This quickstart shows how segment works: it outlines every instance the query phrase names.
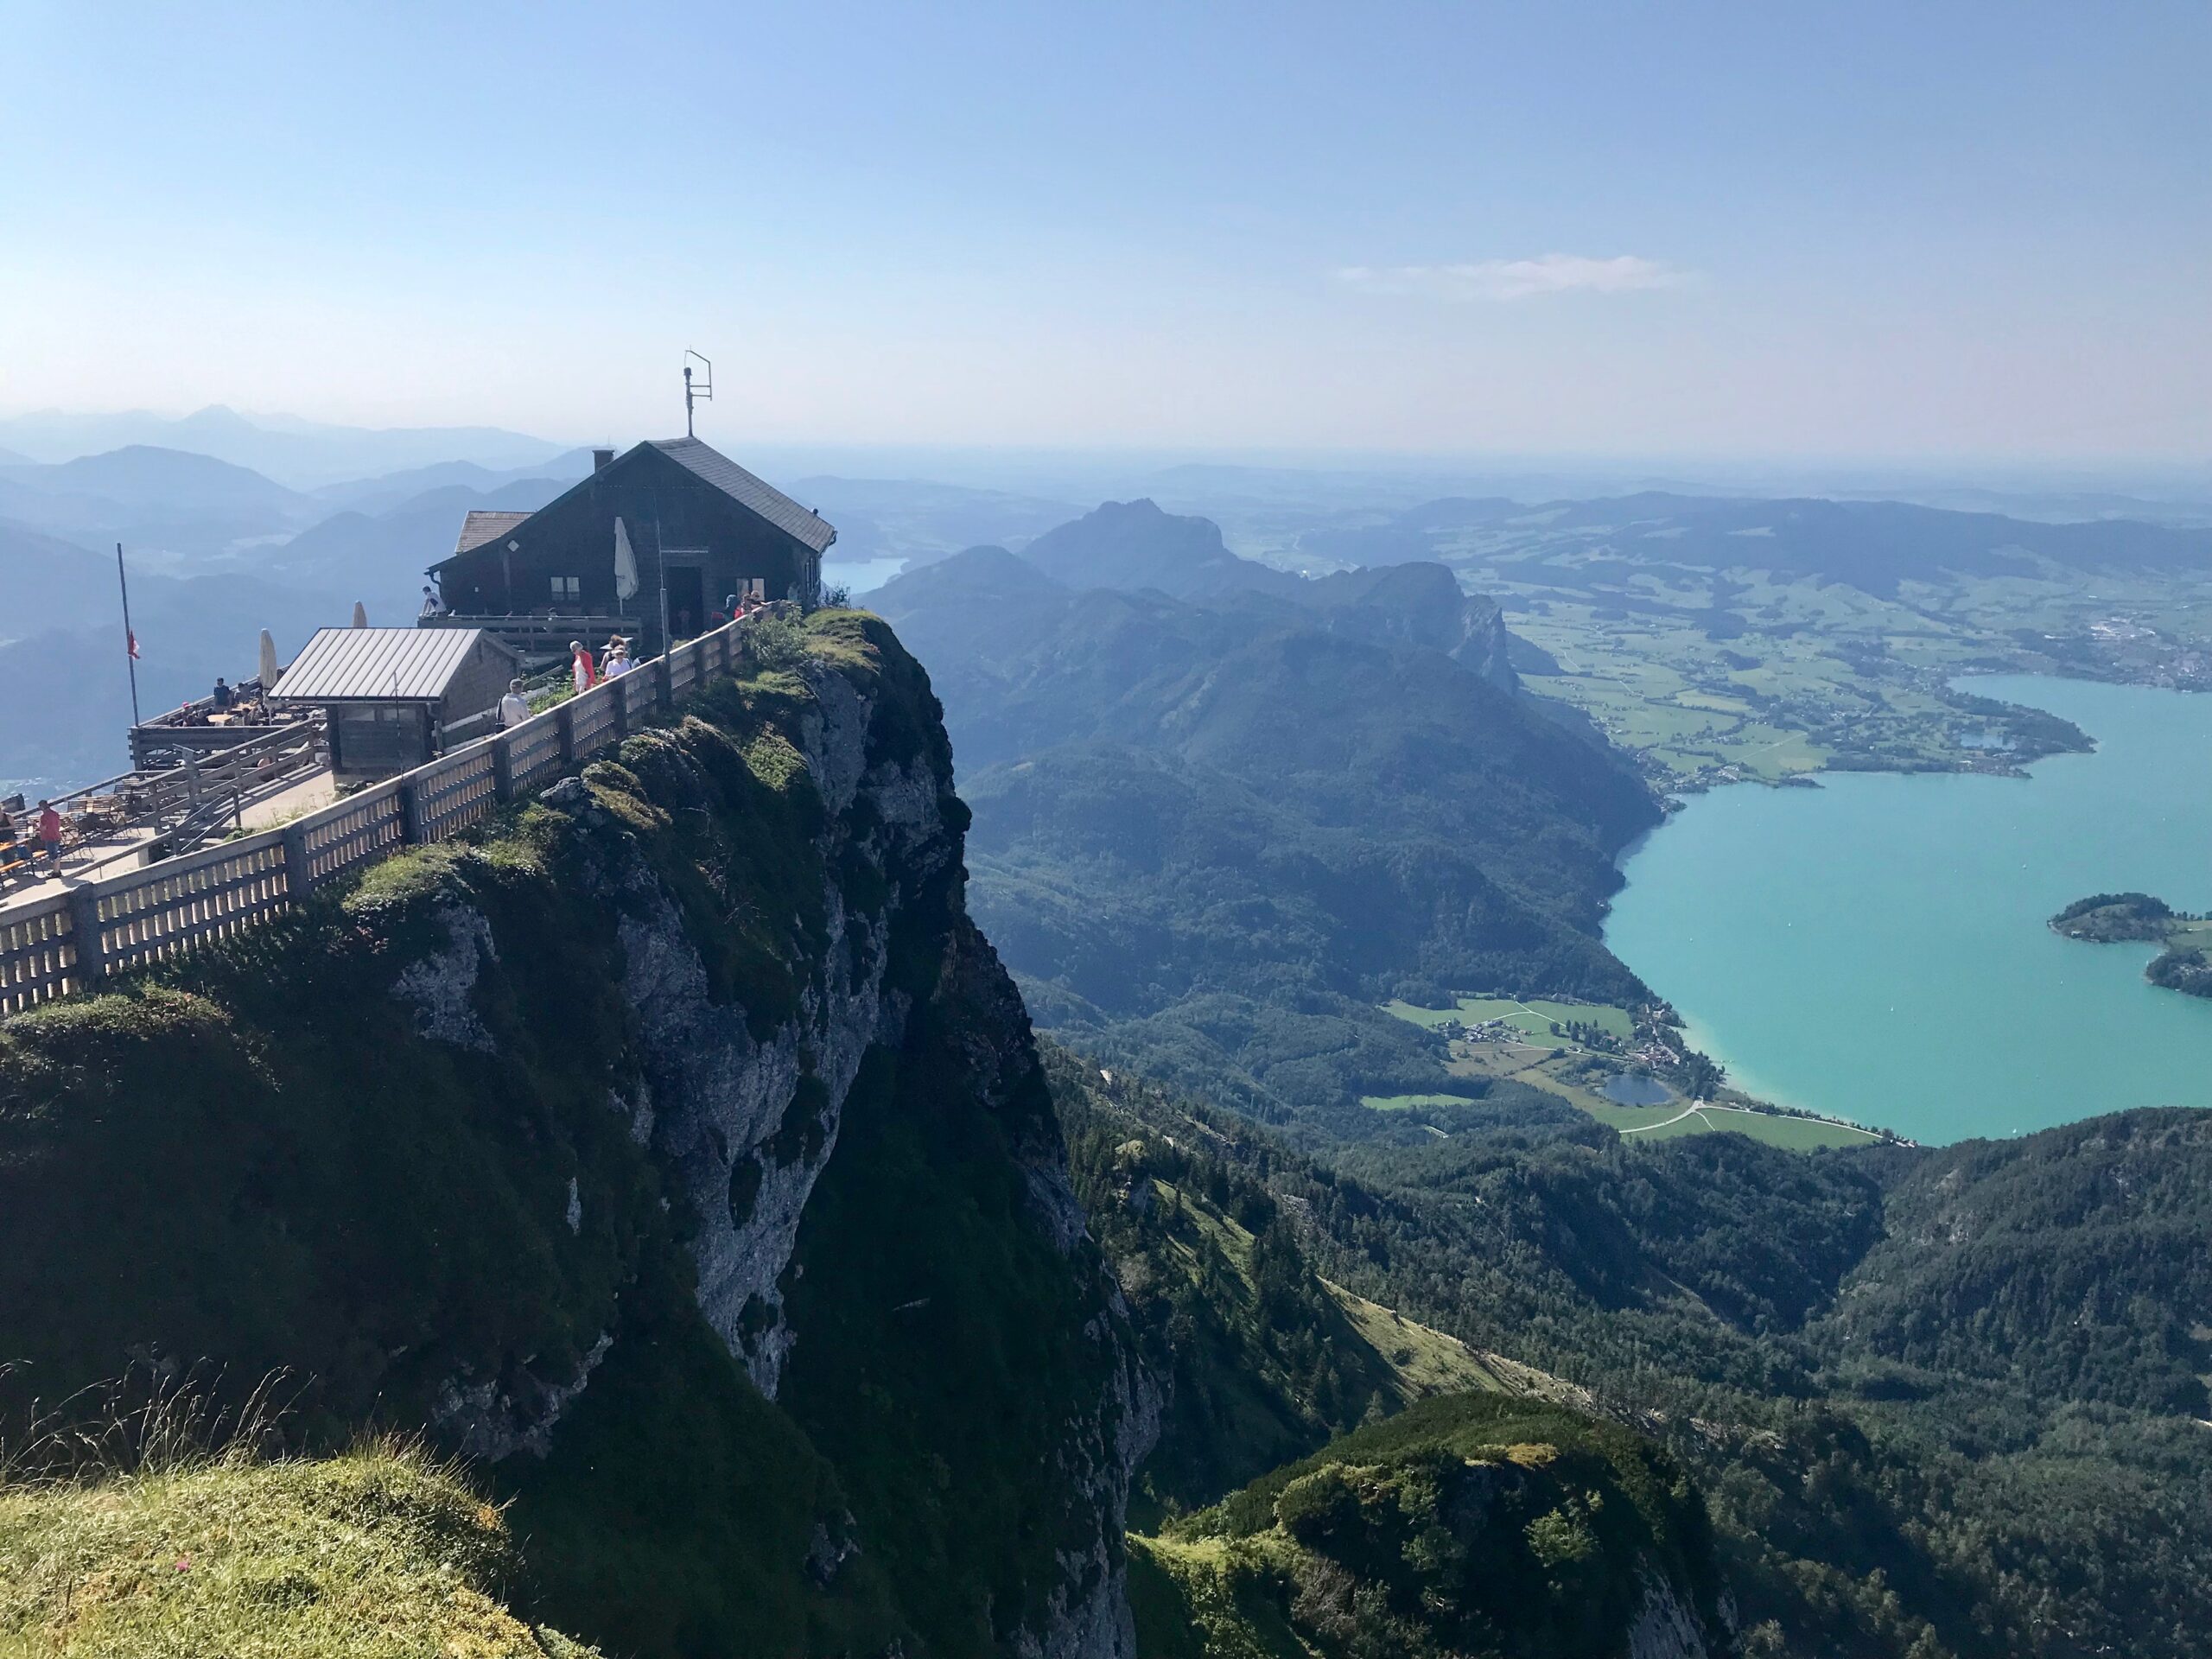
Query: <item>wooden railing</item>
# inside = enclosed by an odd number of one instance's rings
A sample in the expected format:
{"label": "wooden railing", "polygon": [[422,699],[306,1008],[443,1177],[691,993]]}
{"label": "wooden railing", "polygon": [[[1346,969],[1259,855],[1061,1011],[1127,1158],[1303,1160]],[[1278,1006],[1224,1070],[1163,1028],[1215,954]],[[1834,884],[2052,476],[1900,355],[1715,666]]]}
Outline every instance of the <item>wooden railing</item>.
{"label": "wooden railing", "polygon": [[92,987],[111,974],[176,955],[288,910],[319,887],[404,848],[446,839],[618,743],[649,709],[666,709],[712,675],[731,675],[746,661],[748,618],[726,626],[536,716],[290,823],[130,872],[0,907],[0,1016]]}
{"label": "wooden railing", "polygon": [[531,662],[565,658],[569,640],[583,640],[597,649],[600,643],[615,633],[632,639],[652,639],[658,632],[658,624],[644,617],[599,614],[447,613],[417,618],[416,627],[478,629],[490,635]]}

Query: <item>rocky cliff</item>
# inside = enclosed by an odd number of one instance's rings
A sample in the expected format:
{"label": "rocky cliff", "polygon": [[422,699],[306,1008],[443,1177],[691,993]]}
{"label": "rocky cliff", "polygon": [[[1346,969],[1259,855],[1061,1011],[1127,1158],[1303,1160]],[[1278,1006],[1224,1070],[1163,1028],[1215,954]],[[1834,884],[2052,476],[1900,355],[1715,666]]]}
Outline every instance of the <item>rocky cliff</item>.
{"label": "rocky cliff", "polygon": [[1130,1471],[1154,1433],[1154,1395],[1135,1361],[1119,1295],[1085,1233],[1020,1000],[964,909],[961,806],[936,702],[921,672],[879,622],[829,614],[785,668],[711,693],[474,841],[395,859],[293,920],[98,996],[47,1008],[0,1027],[0,1349],[17,1410],[137,1366],[234,1389],[280,1368],[298,1380],[288,1435],[310,1451],[378,1423],[426,1430],[509,1499],[529,1570],[523,1599],[609,1651],[1130,1653],[1122,1529]]}

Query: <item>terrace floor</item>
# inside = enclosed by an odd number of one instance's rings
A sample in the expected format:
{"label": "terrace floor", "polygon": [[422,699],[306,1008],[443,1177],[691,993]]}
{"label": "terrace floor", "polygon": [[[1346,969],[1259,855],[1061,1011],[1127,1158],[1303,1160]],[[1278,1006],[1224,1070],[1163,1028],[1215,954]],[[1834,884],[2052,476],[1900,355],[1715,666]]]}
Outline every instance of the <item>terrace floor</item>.
{"label": "terrace floor", "polygon": [[[137,867],[156,832],[149,824],[122,825],[64,851],[60,874],[48,874],[42,868],[36,877],[0,887],[0,915],[13,907],[64,893],[87,880],[115,876]],[[305,774],[276,792],[243,808],[240,826],[246,832],[271,828],[332,804],[337,798],[336,783],[327,769]]]}

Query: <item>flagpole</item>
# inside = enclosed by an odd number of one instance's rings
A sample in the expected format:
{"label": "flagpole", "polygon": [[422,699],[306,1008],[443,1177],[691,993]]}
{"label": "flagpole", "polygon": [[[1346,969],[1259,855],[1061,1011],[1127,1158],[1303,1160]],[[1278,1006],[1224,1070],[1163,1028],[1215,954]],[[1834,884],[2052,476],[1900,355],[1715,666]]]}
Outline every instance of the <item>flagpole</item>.
{"label": "flagpole", "polygon": [[129,670],[134,728],[141,723],[136,675],[136,642],[129,610],[127,580],[124,566],[123,544],[118,541],[117,547],[118,581],[121,592],[123,613],[126,632],[126,659]]}

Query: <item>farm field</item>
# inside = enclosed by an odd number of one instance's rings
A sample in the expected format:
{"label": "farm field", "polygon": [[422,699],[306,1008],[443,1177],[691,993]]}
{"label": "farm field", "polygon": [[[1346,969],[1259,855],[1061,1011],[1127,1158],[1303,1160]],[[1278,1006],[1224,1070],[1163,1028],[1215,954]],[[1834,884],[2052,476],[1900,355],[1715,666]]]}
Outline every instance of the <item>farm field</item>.
{"label": "farm field", "polygon": [[1638,1139],[1661,1139],[1710,1132],[1734,1132],[1783,1149],[1803,1151],[1872,1144],[1882,1138],[1868,1131],[1822,1120],[1775,1116],[1710,1103],[1685,1111],[1682,1106],[1651,1109],[1662,1121],[1642,1129],[1622,1131],[1637,1134]]}
{"label": "farm field", "polygon": [[1624,1039],[1631,1034],[1632,1024],[1627,1010],[1609,1005],[1574,1003],[1539,999],[1524,1001],[1508,998],[1461,997],[1452,1009],[1428,1009],[1395,1000],[1384,1005],[1387,1013],[1430,1028],[1455,1019],[1469,1025],[1502,1020],[1530,1035],[1549,1040],[1552,1022],[1595,1025],[1612,1035]]}
{"label": "farm field", "polygon": [[2144,683],[2212,686],[2212,580],[2192,573],[2088,574],[2024,557],[2018,575],[1936,574],[1878,590],[1756,565],[1760,537],[1741,537],[1743,563],[1716,569],[1683,563],[1680,543],[1624,526],[1551,531],[1534,521],[1443,537],[1438,551],[1471,588],[1498,595],[1512,630],[1550,658],[1523,671],[1526,689],[1580,709],[1665,785],[1785,781],[1830,766],[1906,770],[2005,770],[2037,755],[2082,747],[2065,722],[1986,704],[1952,686],[1961,677],[1996,671],[2061,672]]}
{"label": "farm field", "polygon": [[[1679,1100],[1655,1106],[1625,1106],[1611,1101],[1571,1073],[1592,1063],[1548,1034],[1553,1019],[1598,1025],[1624,1038],[1631,1031],[1628,1013],[1617,1007],[1547,1001],[1462,997],[1456,1010],[1426,1009],[1395,1001],[1385,1005],[1387,1011],[1430,1028],[1454,1018],[1471,1023],[1504,1019],[1541,1039],[1532,1043],[1454,1043],[1447,1068],[1454,1076],[1510,1080],[1545,1090],[1621,1134],[1642,1139],[1666,1139],[1703,1133],[1733,1132],[1770,1145],[1796,1151],[1864,1144],[1879,1137],[1849,1125],[1758,1112],[1720,1102],[1695,1106]],[[1437,1092],[1365,1096],[1361,1103],[1371,1109],[1396,1112],[1465,1105],[1463,1097]]]}

